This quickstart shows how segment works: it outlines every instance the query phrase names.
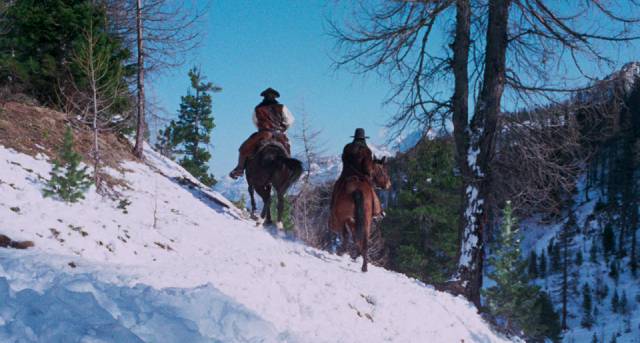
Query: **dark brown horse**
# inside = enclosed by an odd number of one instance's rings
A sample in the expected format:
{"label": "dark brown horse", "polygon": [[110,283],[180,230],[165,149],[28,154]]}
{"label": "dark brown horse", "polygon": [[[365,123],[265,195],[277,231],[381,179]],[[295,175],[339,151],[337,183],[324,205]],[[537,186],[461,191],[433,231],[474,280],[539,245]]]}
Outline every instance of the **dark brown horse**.
{"label": "dark brown horse", "polygon": [[374,187],[385,189],[389,189],[391,186],[390,178],[387,171],[385,158],[380,160],[374,159],[374,170],[371,182],[360,177],[353,176],[341,181],[339,180],[334,187],[334,192],[329,226],[336,234],[340,235],[342,245],[337,252],[341,256],[347,249],[350,234],[358,249],[358,254],[363,257],[362,271],[367,272],[368,255],[368,242],[373,219],[374,203]]}
{"label": "dark brown horse", "polygon": [[297,181],[303,170],[301,162],[288,156],[284,147],[280,144],[276,142],[269,142],[259,148],[254,156],[248,159],[246,163],[246,176],[251,203],[251,215],[255,218],[256,205],[254,195],[254,190],[259,194],[263,201],[263,208],[260,217],[265,220],[264,224],[272,224],[271,212],[270,208],[271,204],[272,187],[275,191],[277,196],[277,226],[282,229],[282,216],[284,208],[284,196],[293,183]]}

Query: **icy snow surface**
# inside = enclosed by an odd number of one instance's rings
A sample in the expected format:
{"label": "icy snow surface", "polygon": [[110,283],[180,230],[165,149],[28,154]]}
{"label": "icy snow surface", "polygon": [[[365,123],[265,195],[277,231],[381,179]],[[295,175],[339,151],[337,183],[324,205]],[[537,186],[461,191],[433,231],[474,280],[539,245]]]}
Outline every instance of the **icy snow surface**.
{"label": "icy snow surface", "polygon": [[[125,162],[122,171],[109,171],[114,176],[127,181],[128,187],[117,190],[122,194],[116,200],[103,197],[90,190],[85,200],[71,205],[40,195],[51,166],[44,156],[36,158],[0,147],[0,232],[16,240],[33,240],[36,247],[28,251],[0,249],[0,342],[19,342],[372,342],[501,342],[506,340],[495,334],[466,300],[440,292],[406,276],[371,266],[369,273],[361,273],[359,261],[343,258],[274,236],[270,232],[242,218],[239,211],[227,208],[228,201],[216,192],[190,189],[175,180],[180,177],[190,178],[183,169],[146,148],[147,164]],[[132,203],[124,209],[117,207],[124,198]]]}

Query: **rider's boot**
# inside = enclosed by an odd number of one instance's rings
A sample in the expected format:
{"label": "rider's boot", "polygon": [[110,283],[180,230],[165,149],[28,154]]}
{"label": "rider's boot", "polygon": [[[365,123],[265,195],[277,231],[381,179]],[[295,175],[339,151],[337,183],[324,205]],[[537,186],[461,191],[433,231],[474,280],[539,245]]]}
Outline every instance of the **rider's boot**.
{"label": "rider's boot", "polygon": [[244,172],[244,168],[246,159],[246,157],[240,154],[237,166],[231,171],[229,175],[232,179],[236,179],[242,176]]}
{"label": "rider's boot", "polygon": [[386,215],[386,212],[383,210],[381,210],[381,212],[373,216],[373,221],[377,223],[381,222]]}

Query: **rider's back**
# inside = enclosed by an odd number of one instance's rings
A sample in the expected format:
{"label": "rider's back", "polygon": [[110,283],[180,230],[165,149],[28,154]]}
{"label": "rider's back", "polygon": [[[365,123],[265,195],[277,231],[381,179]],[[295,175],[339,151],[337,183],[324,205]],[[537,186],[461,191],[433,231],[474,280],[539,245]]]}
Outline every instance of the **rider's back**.
{"label": "rider's back", "polygon": [[341,177],[358,176],[370,176],[373,169],[372,151],[367,147],[366,143],[356,141],[346,145],[343,150],[342,158],[343,166]]}

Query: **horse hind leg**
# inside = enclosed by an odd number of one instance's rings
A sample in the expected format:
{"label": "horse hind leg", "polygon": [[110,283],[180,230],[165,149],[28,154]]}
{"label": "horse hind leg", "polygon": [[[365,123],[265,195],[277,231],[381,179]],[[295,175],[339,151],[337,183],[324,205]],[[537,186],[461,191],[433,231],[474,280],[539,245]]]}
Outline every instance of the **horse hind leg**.
{"label": "horse hind leg", "polygon": [[353,196],[355,207],[355,234],[354,241],[356,241],[358,247],[359,253],[363,258],[362,272],[367,272],[367,267],[368,259],[367,254],[368,246],[367,241],[368,237],[366,228],[365,217],[364,198],[363,193],[359,190],[353,191]]}
{"label": "horse hind leg", "polygon": [[349,228],[348,223],[345,223],[343,228],[338,235],[339,235],[341,243],[339,247],[338,246],[337,254],[340,256],[344,255],[344,253],[348,251],[349,237]]}
{"label": "horse hind leg", "polygon": [[271,187],[267,186],[265,187],[258,187],[256,190],[262,199],[263,203],[263,207],[261,213],[260,218],[264,220],[264,224],[270,224],[271,222],[270,205],[271,207]]}
{"label": "horse hind leg", "polygon": [[277,221],[276,225],[278,229],[283,229],[284,227],[282,220],[283,215],[284,211],[284,205],[285,201],[283,193],[278,192],[277,197]]}
{"label": "horse hind leg", "polygon": [[269,225],[273,224],[271,210],[272,197],[271,194],[271,188],[272,187],[269,186],[265,187],[265,197],[263,198],[264,202],[262,217],[263,218],[265,219],[264,224]]}

